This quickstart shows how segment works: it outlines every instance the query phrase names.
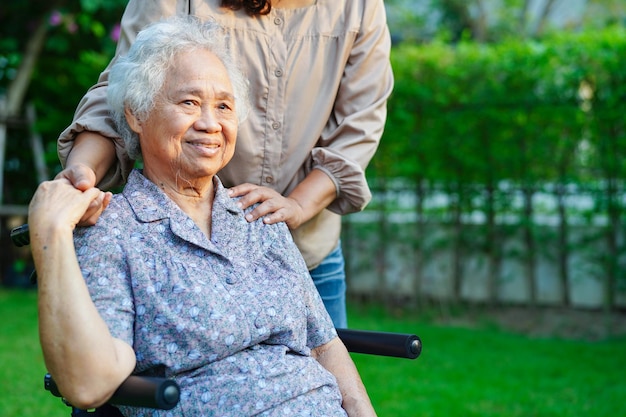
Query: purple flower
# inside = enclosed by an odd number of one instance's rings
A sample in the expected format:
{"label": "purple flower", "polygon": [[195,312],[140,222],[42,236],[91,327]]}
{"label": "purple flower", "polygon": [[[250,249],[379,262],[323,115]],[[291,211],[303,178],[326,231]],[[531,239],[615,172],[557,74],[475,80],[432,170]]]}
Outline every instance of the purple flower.
{"label": "purple flower", "polygon": [[119,23],[112,28],[110,35],[110,37],[113,41],[118,42],[120,38],[121,31],[121,27]]}
{"label": "purple flower", "polygon": [[62,23],[63,17],[61,13],[57,10],[56,10],[51,13],[49,20],[49,24],[54,27],[59,25]]}
{"label": "purple flower", "polygon": [[77,32],[78,28],[78,26],[73,20],[66,25],[66,29],[67,29],[69,33],[73,34]]}

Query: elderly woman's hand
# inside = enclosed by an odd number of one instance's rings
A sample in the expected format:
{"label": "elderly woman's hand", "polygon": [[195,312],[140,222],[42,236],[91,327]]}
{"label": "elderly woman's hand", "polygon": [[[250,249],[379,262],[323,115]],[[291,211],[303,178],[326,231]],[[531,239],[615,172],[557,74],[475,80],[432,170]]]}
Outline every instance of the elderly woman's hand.
{"label": "elderly woman's hand", "polygon": [[296,200],[283,196],[273,189],[248,183],[245,183],[228,189],[230,197],[241,197],[238,203],[241,208],[245,209],[257,203],[261,203],[246,215],[246,219],[251,222],[263,217],[264,224],[272,224],[280,222],[285,222],[290,229],[295,229],[301,225],[305,221],[302,207]]}
{"label": "elderly woman's hand", "polygon": [[[66,180],[78,190],[85,191],[95,187],[96,179],[96,175],[92,169],[83,164],[75,164],[67,167],[54,178],[60,180]],[[79,226],[87,226],[94,225],[102,212],[109,204],[111,197],[111,193],[101,193],[93,200],[85,211],[78,223]]]}
{"label": "elderly woman's hand", "polygon": [[47,230],[51,227],[55,228],[59,227],[73,229],[92,205],[101,206],[111,200],[111,193],[106,193],[94,187],[82,191],[76,188],[65,178],[40,183],[30,203],[29,210],[29,222],[31,230],[38,231]]}

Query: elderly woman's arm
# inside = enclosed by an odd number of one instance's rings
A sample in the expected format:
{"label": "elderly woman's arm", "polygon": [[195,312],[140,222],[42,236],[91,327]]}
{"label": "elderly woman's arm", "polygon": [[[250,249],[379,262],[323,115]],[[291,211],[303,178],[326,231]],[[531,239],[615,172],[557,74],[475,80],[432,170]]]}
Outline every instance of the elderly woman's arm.
{"label": "elderly woman's arm", "polygon": [[64,179],[41,183],[32,200],[29,209],[29,221],[32,252],[38,276],[38,294],[40,339],[46,365],[64,397],[74,406],[85,409],[101,405],[108,400],[115,390],[132,371],[135,365],[135,356],[132,347],[120,340],[113,338],[93,303],[79,267],[74,247],[73,236],[74,227],[92,201],[103,197],[100,190],[92,188],[84,192],[77,190]]}
{"label": "elderly woman's arm", "polygon": [[337,380],[343,399],[343,407],[346,411],[349,417],[365,417],[376,416],[374,409],[354,363],[344,345],[337,336],[331,341],[312,350],[313,356],[328,370],[334,375]]}

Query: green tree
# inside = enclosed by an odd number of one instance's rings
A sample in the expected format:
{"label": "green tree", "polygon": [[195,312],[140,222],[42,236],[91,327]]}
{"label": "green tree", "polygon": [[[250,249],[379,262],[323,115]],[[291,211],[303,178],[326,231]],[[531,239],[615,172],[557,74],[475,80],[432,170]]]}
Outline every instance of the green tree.
{"label": "green tree", "polygon": [[42,137],[43,159],[48,171],[54,174],[59,168],[56,152],[56,137],[70,121],[75,108],[85,91],[96,82],[98,76],[113,55],[119,29],[118,24],[127,0],[83,0],[79,1],[59,0],[50,1],[36,0],[27,2],[7,1],[0,10],[0,22],[2,33],[0,40],[0,97],[5,104],[0,118],[5,140],[0,142],[0,171],[4,176],[4,190],[0,187],[0,203],[13,204],[24,204],[29,200],[36,185],[41,179],[30,174],[33,170],[33,146],[27,140],[34,135]]}
{"label": "green tree", "polygon": [[574,2],[570,0],[434,0],[428,1],[408,0],[386,0],[391,30],[397,37],[409,41],[427,42],[436,37],[454,43],[464,40],[496,43],[508,38],[540,38],[555,31],[605,28],[609,24],[623,24],[626,20],[626,3],[622,0],[583,0]]}

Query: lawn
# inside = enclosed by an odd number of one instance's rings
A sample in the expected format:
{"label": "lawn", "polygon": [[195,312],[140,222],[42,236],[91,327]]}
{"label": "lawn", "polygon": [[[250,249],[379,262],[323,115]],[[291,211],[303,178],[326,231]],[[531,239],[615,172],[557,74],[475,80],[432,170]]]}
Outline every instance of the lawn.
{"label": "lawn", "polygon": [[[626,338],[592,342],[544,338],[532,338],[499,330],[495,326],[486,324],[470,328],[437,325],[431,320],[405,315],[392,317],[378,307],[353,307],[349,313],[351,328],[417,333],[423,340],[423,354],[415,361],[354,354],[354,358],[380,417],[406,417],[421,416],[454,417],[488,416],[560,417],[571,416],[598,417],[626,415]],[[37,341],[36,294],[28,291],[9,291],[0,289],[0,377],[4,393],[0,397],[0,417],[69,416],[69,411],[60,401],[43,390],[42,379],[45,369]]]}
{"label": "lawn", "polygon": [[36,293],[32,291],[8,291],[0,289],[0,377],[2,392],[0,396],[0,417],[40,417],[69,416],[69,409],[58,400],[43,389],[43,377],[45,373],[45,368],[38,340],[36,297]]}

